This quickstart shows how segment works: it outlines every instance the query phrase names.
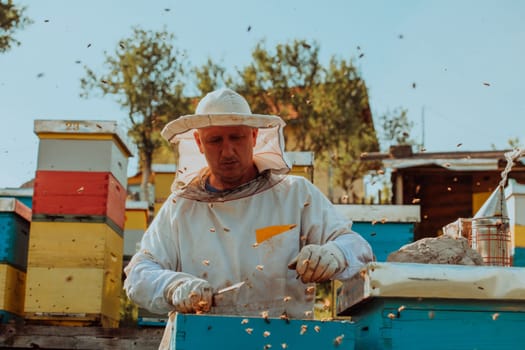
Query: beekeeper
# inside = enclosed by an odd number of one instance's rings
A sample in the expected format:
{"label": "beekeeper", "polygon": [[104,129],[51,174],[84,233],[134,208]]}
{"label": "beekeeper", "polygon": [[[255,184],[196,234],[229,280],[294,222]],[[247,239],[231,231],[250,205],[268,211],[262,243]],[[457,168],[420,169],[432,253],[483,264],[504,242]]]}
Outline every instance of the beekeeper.
{"label": "beekeeper", "polygon": [[[336,278],[345,279],[358,271],[361,266],[373,259],[371,247],[361,236],[351,230],[352,222],[339,214],[329,200],[310,182],[301,176],[287,175],[289,168],[283,153],[284,143],[282,129],[286,123],[278,116],[252,114],[247,101],[238,93],[226,88],[208,93],[198,104],[195,114],[183,116],[168,123],[162,131],[162,136],[171,142],[179,145],[179,157],[178,171],[170,195],[145,233],[139,250],[125,269],[126,277],[124,287],[130,299],[140,306],[155,313],[164,314],[174,311],[185,313],[206,313],[255,316],[263,314],[272,317],[311,318],[315,295],[314,283]],[[241,285],[236,289],[220,294],[216,292],[233,285]]]}

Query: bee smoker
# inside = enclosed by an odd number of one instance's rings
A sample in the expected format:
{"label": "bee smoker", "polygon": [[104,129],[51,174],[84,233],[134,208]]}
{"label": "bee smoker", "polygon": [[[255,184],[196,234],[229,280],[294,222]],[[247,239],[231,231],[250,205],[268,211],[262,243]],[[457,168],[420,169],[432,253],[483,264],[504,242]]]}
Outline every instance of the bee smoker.
{"label": "bee smoker", "polygon": [[503,186],[500,184],[485,202],[472,219],[472,248],[477,250],[482,255],[485,265],[502,266],[512,266],[512,241],[509,220]]}

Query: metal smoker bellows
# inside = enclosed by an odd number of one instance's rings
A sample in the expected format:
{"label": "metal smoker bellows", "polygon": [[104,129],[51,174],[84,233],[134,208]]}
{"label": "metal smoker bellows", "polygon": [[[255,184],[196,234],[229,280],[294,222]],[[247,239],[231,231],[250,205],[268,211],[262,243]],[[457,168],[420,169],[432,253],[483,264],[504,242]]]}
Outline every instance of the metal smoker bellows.
{"label": "metal smoker bellows", "polygon": [[502,266],[512,266],[512,241],[508,215],[503,186],[500,184],[475,215],[472,220],[472,248],[477,250],[482,255],[485,265]]}

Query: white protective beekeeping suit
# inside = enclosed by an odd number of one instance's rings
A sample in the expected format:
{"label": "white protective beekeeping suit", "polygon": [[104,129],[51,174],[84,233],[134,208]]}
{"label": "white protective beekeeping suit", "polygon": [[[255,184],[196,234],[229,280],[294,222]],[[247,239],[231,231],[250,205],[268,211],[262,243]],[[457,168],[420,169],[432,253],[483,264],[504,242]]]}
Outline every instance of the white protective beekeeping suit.
{"label": "white protective beekeeping suit", "polygon": [[[210,313],[252,316],[266,314],[270,317],[310,318],[315,296],[314,283],[304,283],[288,265],[300,252],[332,256],[332,278],[344,279],[357,272],[362,265],[373,259],[371,248],[361,236],[351,231],[351,222],[339,214],[323,194],[311,183],[303,177],[284,174],[290,170],[283,156],[282,119],[275,116],[252,114],[244,98],[229,89],[222,89],[209,94],[200,102],[195,115],[184,116],[168,124],[163,131],[163,136],[170,141],[179,144],[179,171],[172,187],[173,192],[163,205],[143,237],[140,250],[125,269],[127,276],[124,286],[129,297],[139,305],[153,312],[165,314],[174,311],[172,292],[181,282],[205,280],[215,291],[239,282],[245,282],[238,290],[222,294],[215,298]],[[236,189],[218,193],[206,191],[204,183],[207,174],[205,158],[200,152],[192,135],[194,129],[214,125],[244,125],[260,128],[254,152],[254,162],[259,172],[259,177]],[[168,331],[161,348],[169,342]],[[314,253],[309,252],[307,247],[313,247]]]}

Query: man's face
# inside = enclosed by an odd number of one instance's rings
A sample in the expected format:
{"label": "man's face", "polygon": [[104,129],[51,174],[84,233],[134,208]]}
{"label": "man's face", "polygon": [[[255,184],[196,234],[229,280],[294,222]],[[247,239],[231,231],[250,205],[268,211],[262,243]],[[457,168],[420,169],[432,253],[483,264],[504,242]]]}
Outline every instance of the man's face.
{"label": "man's face", "polygon": [[214,126],[210,127],[202,128],[195,132],[194,136],[201,152],[205,155],[211,174],[210,181],[211,185],[221,190],[234,188],[253,179],[256,174],[253,163],[253,148],[255,145],[258,132],[258,128],[253,128],[246,126]]}

